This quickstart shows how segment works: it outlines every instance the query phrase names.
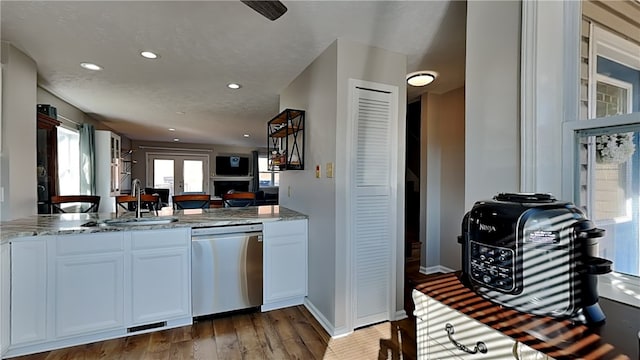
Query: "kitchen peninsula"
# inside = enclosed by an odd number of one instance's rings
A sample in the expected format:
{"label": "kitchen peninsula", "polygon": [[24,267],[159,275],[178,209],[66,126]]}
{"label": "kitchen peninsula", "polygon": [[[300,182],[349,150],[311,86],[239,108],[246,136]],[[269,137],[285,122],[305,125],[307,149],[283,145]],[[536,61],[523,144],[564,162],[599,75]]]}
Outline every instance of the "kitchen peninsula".
{"label": "kitchen peninsula", "polygon": [[[162,209],[158,215],[144,214],[143,218],[159,220],[151,223],[130,225],[133,213],[125,213],[118,224],[113,213],[37,215],[0,224],[2,252],[2,312],[3,358],[192,324],[192,264],[197,260],[192,254],[192,229],[212,227],[230,229],[239,225],[262,224],[263,274],[262,311],[302,304],[307,293],[307,215],[279,206],[254,206],[256,207],[183,210]],[[214,276],[231,277],[236,275],[225,272]]]}

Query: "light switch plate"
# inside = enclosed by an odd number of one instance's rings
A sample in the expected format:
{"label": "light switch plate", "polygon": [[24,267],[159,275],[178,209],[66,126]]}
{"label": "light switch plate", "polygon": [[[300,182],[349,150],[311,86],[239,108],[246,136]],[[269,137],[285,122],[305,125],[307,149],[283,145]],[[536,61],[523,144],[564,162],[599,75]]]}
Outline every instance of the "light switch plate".
{"label": "light switch plate", "polygon": [[326,163],[326,177],[329,178],[333,178],[333,163],[329,162],[330,163]]}

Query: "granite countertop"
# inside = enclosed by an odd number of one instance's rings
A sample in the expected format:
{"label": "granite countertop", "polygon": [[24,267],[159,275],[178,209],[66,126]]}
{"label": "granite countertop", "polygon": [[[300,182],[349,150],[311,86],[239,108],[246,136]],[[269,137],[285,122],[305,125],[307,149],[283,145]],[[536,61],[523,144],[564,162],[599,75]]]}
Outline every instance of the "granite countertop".
{"label": "granite countertop", "polygon": [[[82,226],[92,222],[98,223],[115,217],[114,213],[101,213],[81,214],[77,213],[42,215],[36,215],[29,217],[0,223],[0,242],[4,243],[18,237],[102,232],[109,231],[128,231],[171,228],[237,225],[287,220],[305,219],[309,216],[284,207],[275,205],[276,206],[257,206],[237,208],[221,208],[182,210],[174,210],[170,208],[165,208],[158,212],[158,218],[175,217],[179,221],[165,224],[126,226]],[[134,212],[128,212],[121,215],[120,218],[130,218],[135,216]],[[144,213],[142,217],[155,217],[150,213]]]}

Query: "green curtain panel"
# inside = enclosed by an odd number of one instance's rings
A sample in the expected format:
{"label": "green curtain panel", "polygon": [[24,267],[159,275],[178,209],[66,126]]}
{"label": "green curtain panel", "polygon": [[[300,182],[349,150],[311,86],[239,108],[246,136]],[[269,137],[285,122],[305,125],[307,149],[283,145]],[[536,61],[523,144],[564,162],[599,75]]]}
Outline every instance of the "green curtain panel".
{"label": "green curtain panel", "polygon": [[96,182],[95,159],[95,129],[93,125],[87,124],[83,124],[79,126],[80,134],[80,192],[84,195],[96,195]]}

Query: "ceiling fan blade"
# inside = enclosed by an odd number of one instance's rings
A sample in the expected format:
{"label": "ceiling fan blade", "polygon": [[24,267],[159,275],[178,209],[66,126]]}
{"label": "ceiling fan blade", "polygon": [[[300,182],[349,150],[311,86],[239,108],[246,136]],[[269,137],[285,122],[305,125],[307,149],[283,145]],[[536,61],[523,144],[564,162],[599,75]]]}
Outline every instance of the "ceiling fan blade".
{"label": "ceiling fan blade", "polygon": [[273,21],[277,19],[284,14],[287,10],[284,4],[277,0],[263,0],[257,1],[241,0],[244,4],[248,6],[270,20]]}

